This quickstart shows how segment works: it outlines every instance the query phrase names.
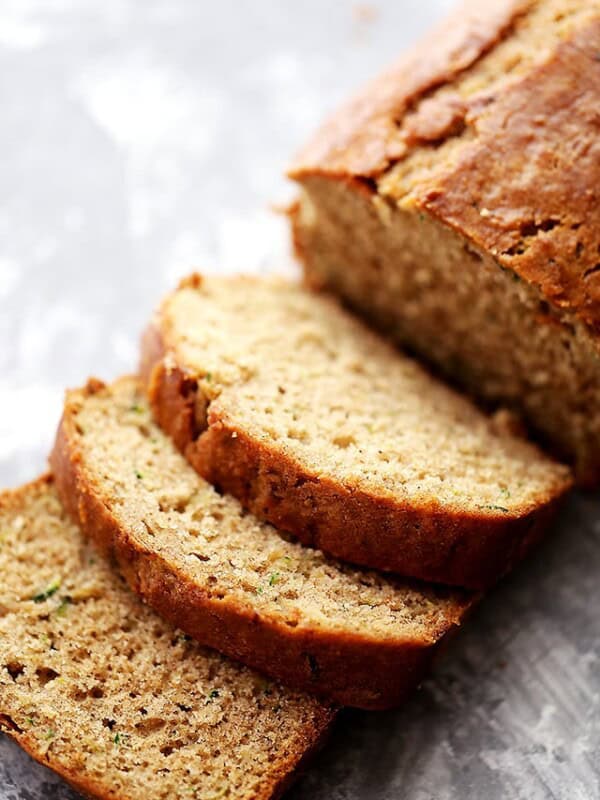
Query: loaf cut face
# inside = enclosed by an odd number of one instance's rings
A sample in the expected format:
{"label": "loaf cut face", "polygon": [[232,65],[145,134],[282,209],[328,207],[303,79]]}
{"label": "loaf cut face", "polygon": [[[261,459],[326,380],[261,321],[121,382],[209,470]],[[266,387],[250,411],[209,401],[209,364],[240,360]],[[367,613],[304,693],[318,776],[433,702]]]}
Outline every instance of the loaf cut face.
{"label": "loaf cut face", "polygon": [[397,705],[419,681],[444,636],[456,628],[474,599],[468,594],[398,580],[331,561],[320,552],[302,546],[246,513],[235,498],[221,495],[199,476],[152,420],[146,402],[134,379],[123,379],[108,387],[92,381],[85,390],[69,393],[52,461],[59,492],[86,532],[116,559],[134,589],[154,608],[192,636],[294,687],[310,690],[345,704],[377,709]]}
{"label": "loaf cut face", "polygon": [[464,3],[444,25],[328,120],[295,161],[289,173],[301,185],[301,197],[291,213],[295,243],[310,285],[330,290],[401,344],[406,345],[485,404],[514,408],[559,456],[574,462],[580,483],[595,484],[600,478],[600,283],[598,189],[600,182],[600,143],[597,110],[600,105],[600,3],[583,0],[500,1]]}
{"label": "loaf cut face", "polygon": [[36,759],[58,773],[87,796],[133,800],[186,798],[266,800],[279,795],[302,760],[315,747],[333,719],[333,712],[316,700],[266,681],[254,672],[190,641],[182,632],[170,627],[138,600],[65,515],[50,477],[15,491],[2,494],[0,501],[0,727]]}
{"label": "loaf cut face", "polygon": [[536,540],[548,515],[571,481],[568,471],[507,430],[500,419],[491,420],[345,312],[335,302],[280,279],[203,278],[196,275],[165,300],[145,338],[143,366],[156,419],[205,479],[237,497],[254,513],[310,544],[345,560],[428,580],[477,588],[491,584]]}

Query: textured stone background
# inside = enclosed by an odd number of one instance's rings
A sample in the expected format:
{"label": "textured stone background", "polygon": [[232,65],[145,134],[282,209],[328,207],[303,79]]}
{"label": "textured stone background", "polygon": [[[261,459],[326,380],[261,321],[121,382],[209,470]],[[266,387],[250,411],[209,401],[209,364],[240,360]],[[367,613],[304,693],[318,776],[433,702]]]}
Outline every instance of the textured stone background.
{"label": "textured stone background", "polygon": [[[335,0],[53,0],[0,0],[0,406],[0,481],[12,486],[41,472],[58,417],[64,386],[80,384],[91,372],[107,379],[135,367],[138,334],[158,297],[192,266],[224,271],[292,270],[284,221],[269,210],[270,204],[285,202],[292,194],[281,175],[288,157],[327,110],[366,77],[373,74],[452,3],[441,0],[380,0],[369,6]],[[600,508],[592,498],[575,498],[549,541],[524,568],[488,598],[432,678],[403,710],[379,716],[348,712],[309,775],[291,794],[297,800],[541,800],[589,800],[600,797],[600,617],[597,613],[600,566]],[[0,736],[0,800],[74,797],[60,782]]]}

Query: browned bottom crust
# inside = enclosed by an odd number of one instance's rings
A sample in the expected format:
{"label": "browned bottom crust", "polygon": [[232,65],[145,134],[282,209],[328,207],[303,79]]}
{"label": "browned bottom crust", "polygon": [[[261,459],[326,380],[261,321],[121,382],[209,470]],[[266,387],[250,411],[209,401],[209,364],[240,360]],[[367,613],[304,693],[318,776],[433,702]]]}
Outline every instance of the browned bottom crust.
{"label": "browned bottom crust", "polygon": [[266,445],[251,438],[243,430],[232,427],[209,406],[207,428],[198,431],[195,417],[197,382],[165,355],[160,332],[151,326],[144,337],[141,369],[155,419],[201,476],[222,490],[231,494],[258,517],[296,536],[303,544],[315,547],[342,560],[431,582],[482,590],[494,584],[528,553],[542,536],[556,512],[562,496],[551,498],[545,504],[517,518],[505,514],[502,510],[478,516],[459,512],[452,514],[432,503],[427,507],[412,508],[393,499],[378,497],[308,473],[291,459],[283,459]]}
{"label": "browned bottom crust", "polygon": [[[70,433],[71,421],[67,409],[59,427],[56,443],[50,458],[59,495],[66,509],[86,534],[96,542],[105,555],[114,560],[134,591],[162,616],[198,641],[263,672],[292,687],[319,695],[340,704],[368,709],[383,709],[398,706],[423,677],[444,637],[459,624],[473,600],[467,596],[458,598],[445,623],[431,630],[424,638],[405,641],[378,639],[316,628],[304,629],[261,617],[250,609],[238,606],[224,598],[215,597],[182,574],[159,553],[142,549],[114,517],[82,467],[81,457]],[[91,381],[86,390],[94,393],[101,384]]]}

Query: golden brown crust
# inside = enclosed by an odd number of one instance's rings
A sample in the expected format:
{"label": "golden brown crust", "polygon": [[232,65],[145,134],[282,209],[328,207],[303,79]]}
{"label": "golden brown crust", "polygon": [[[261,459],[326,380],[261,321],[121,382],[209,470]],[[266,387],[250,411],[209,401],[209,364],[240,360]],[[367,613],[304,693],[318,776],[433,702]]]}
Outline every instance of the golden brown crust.
{"label": "golden brown crust", "polygon": [[[474,95],[471,101],[449,94],[428,99],[428,90],[447,84],[511,32],[511,27],[532,3],[478,3],[474,28],[479,33],[473,37],[473,22],[461,7],[433,37],[424,41],[325,124],[298,158],[289,175],[300,182],[314,174],[348,182],[353,186],[366,179],[372,192],[378,192],[377,182],[395,162],[401,161],[415,144],[435,144],[467,126],[470,134],[448,161],[441,157],[425,178],[417,179],[405,204],[425,211],[495,257],[500,264],[540,290],[542,298],[565,313],[566,325],[574,317],[582,321],[597,338],[600,333],[600,254],[598,250],[598,187],[600,183],[600,145],[598,111],[600,103],[600,9],[592,4],[584,6],[589,13],[541,64],[531,66],[519,80],[507,80],[502,88],[488,96]],[[455,64],[457,42],[479,41],[470,58]],[[417,114],[411,114],[419,101]]]}
{"label": "golden brown crust", "polygon": [[568,486],[555,487],[555,495],[541,500],[539,507],[515,517],[500,510],[475,515],[459,511],[452,513],[431,502],[428,506],[413,507],[388,498],[376,497],[358,489],[350,489],[324,477],[311,474],[291,458],[284,458],[264,443],[250,438],[243,429],[234,428],[209,405],[207,430],[197,431],[194,419],[197,387],[195,378],[178,365],[162,339],[157,326],[153,324],[144,338],[142,358],[150,402],[156,421],[172,438],[191,464],[205,479],[236,497],[259,518],[266,519],[281,530],[292,532],[304,544],[316,547],[343,560],[428,581],[481,590],[493,584],[527,553],[542,536]]}
{"label": "golden brown crust", "polygon": [[600,17],[558,46],[551,59],[528,74],[521,82],[506,90],[477,123],[477,139],[463,149],[460,159],[445,173],[417,189],[415,203],[496,257],[500,263],[539,288],[546,301],[581,318],[596,334],[600,334],[600,253],[598,249],[600,227],[598,213],[600,177]]}
{"label": "golden brown crust", "polygon": [[[299,747],[285,759],[281,758],[278,764],[256,789],[255,800],[278,800],[294,781],[301,775],[308,762],[323,745],[328,737],[337,714],[335,709],[323,706],[315,709],[311,719],[308,723]],[[0,708],[0,730],[12,738],[25,752],[42,765],[49,768],[65,780],[77,791],[87,797],[104,799],[109,797],[113,800],[127,800],[127,795],[115,793],[114,787],[109,787],[100,780],[95,780],[90,776],[83,776],[79,770],[54,755],[52,751],[45,746],[41,751],[39,740],[17,727],[10,717],[5,716]],[[32,492],[37,493],[46,491],[56,481],[52,475],[46,474],[33,481],[18,488],[0,493],[0,509],[19,509]],[[98,391],[104,384],[92,378],[87,387],[90,392]],[[76,505],[70,497],[68,511],[76,520],[78,516]]]}
{"label": "golden brown crust", "polygon": [[400,59],[394,66],[370,84],[356,97],[329,119],[297,157],[289,172],[290,178],[301,179],[309,174],[320,174],[335,177],[371,178],[380,175],[391,163],[405,152],[405,140],[398,123],[408,109],[431,90],[451,81],[493,47],[510,29],[515,19],[532,5],[533,0],[465,0],[449,19],[432,32],[427,39]]}
{"label": "golden brown crust", "polygon": [[[124,529],[111,513],[99,489],[86,473],[77,444],[71,410],[79,403],[74,392],[67,401],[51,460],[58,492],[68,512],[109,558],[116,562],[132,589],[163,617],[196,639],[293,687],[315,693],[341,704],[373,709],[381,709],[399,705],[411,689],[421,680],[444,636],[459,623],[472,602],[472,598],[457,599],[454,614],[449,610],[446,623],[432,629],[427,637],[405,641],[376,639],[368,635],[350,635],[333,630],[302,629],[262,617],[226,598],[216,597],[181,573],[161,554],[141,547],[129,530]],[[87,386],[87,392],[97,391],[98,383]]]}

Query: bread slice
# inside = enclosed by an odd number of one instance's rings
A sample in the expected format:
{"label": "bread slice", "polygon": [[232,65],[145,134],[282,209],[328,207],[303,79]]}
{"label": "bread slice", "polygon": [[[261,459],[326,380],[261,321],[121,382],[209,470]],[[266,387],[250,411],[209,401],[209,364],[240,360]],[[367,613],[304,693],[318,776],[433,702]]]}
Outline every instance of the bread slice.
{"label": "bread slice", "polygon": [[295,243],[310,284],[333,292],[383,330],[488,405],[515,408],[542,439],[575,465],[579,482],[594,485],[600,482],[600,283],[598,188],[600,181],[600,143],[596,113],[600,105],[600,3],[587,0],[472,0],[460,4],[449,20],[330,118],[297,158],[289,173],[301,185],[301,196],[292,214]]}
{"label": "bread slice", "polygon": [[59,492],[86,532],[114,556],[132,587],[157,611],[193,637],[296,688],[307,689],[347,705],[381,708],[397,705],[418,682],[445,635],[456,628],[473,600],[466,593],[410,584],[326,560],[322,554],[281,537],[274,529],[246,514],[234,498],[221,496],[195,473],[164,433],[151,421],[150,412],[133,379],[123,379],[108,388],[94,381],[84,390],[69,393],[52,461]]}
{"label": "bread slice", "polygon": [[268,682],[254,672],[196,644],[163,621],[139,601],[99,555],[89,547],[63,511],[50,476],[0,496],[0,727],[36,759],[55,771],[88,796],[126,800],[188,798],[265,800],[279,796],[296,770],[325,735],[335,713],[314,699]]}
{"label": "bread slice", "polygon": [[245,507],[302,540],[344,560],[428,580],[478,589],[491,585],[536,541],[560,498],[572,483],[569,471],[477,410],[473,405],[432,378],[415,363],[368,330],[334,302],[279,279],[192,277],[165,300],[144,340],[143,368],[155,417],[198,471],[209,481],[240,499]]}

